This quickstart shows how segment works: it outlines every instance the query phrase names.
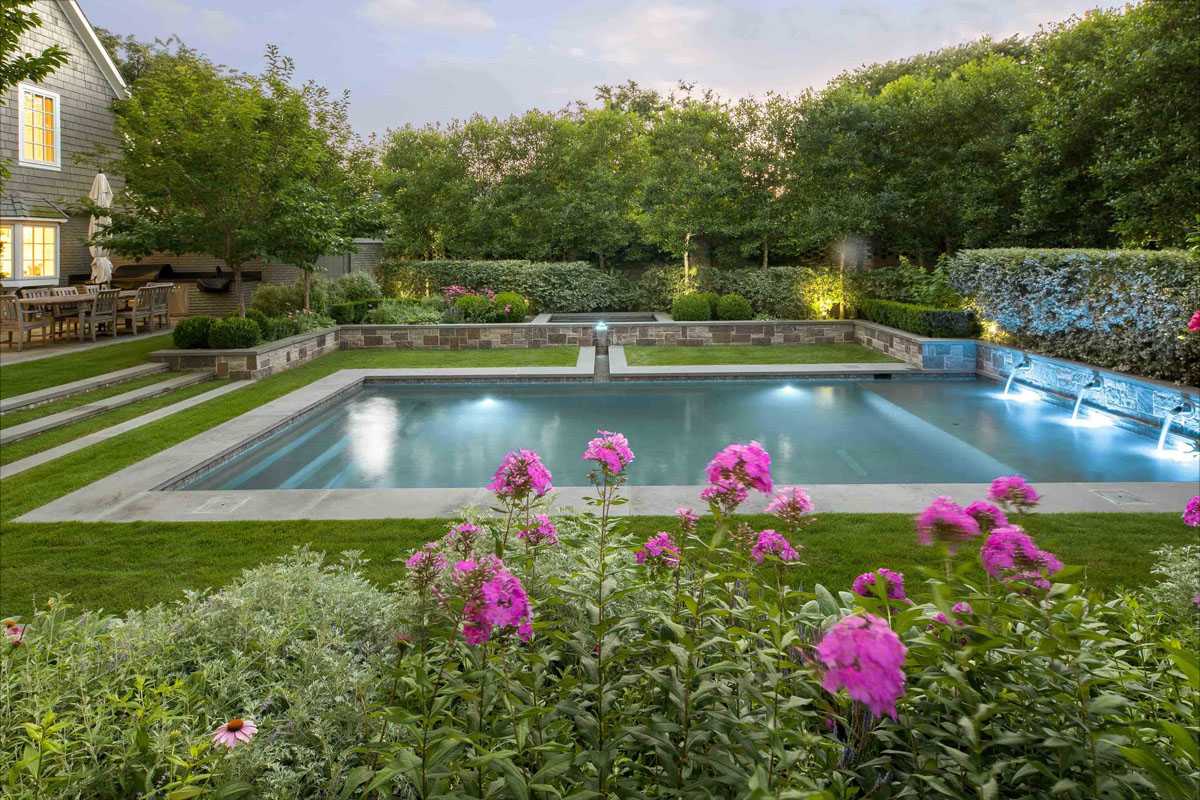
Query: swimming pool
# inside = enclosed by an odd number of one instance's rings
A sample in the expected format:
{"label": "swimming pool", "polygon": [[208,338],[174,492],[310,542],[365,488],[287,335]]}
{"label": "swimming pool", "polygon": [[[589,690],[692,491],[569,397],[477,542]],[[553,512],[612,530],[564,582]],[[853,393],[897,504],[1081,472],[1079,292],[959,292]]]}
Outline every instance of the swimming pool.
{"label": "swimming pool", "polygon": [[486,484],[504,453],[521,446],[539,451],[559,486],[586,486],[587,467],[579,457],[597,428],[626,433],[637,456],[628,474],[632,485],[696,485],[704,482],[703,467],[726,444],[757,439],[771,452],[775,481],[786,484],[973,483],[1016,472],[1036,481],[1194,481],[1198,462],[1155,454],[1156,442],[1090,415],[1073,423],[1070,412],[1044,402],[1023,402],[1001,396],[1001,387],[987,379],[841,382],[722,381],[703,382],[436,384],[370,384],[304,417],[181,487],[194,490],[478,487]]}

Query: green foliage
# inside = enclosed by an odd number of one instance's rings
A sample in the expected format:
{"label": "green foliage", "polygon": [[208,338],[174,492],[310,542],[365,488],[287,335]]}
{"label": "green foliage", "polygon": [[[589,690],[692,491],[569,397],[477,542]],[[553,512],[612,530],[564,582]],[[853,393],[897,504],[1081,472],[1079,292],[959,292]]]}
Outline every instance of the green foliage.
{"label": "green foliage", "polygon": [[[80,614],[59,599],[26,621],[25,644],[0,658],[0,682],[7,700],[0,709],[0,755],[6,764],[6,798],[126,798],[158,788],[155,796],[186,798],[199,789],[204,797],[243,796],[249,787],[262,798],[336,797],[336,787],[368,759],[348,751],[361,740],[363,703],[382,702],[379,673],[394,651],[398,611],[395,599],[361,577],[354,556],[338,566],[325,566],[318,555],[300,549],[285,559],[246,571],[242,579],[218,592],[189,592],[181,601],[116,618],[86,611]],[[210,733],[233,716],[255,720],[261,728],[257,736],[226,755],[210,746]]]}
{"label": "green foliage", "polygon": [[1200,545],[1192,544],[1178,547],[1167,546],[1154,551],[1153,555],[1158,557],[1150,572],[1160,577],[1158,582],[1148,590],[1149,595],[1158,603],[1173,608],[1182,616],[1195,613],[1200,609],[1195,600],[1200,594]]}
{"label": "green foliage", "polygon": [[341,276],[333,282],[332,295],[339,298],[338,302],[350,302],[383,297],[384,293],[378,282],[372,274],[367,272],[352,272]]}
{"label": "green foliage", "polygon": [[183,319],[176,323],[173,333],[173,341],[176,348],[183,349],[192,349],[207,348],[210,330],[215,321],[211,316],[199,316]]}
{"label": "green foliage", "polygon": [[747,320],[753,318],[754,313],[748,300],[740,295],[736,294],[728,294],[720,297],[717,306],[716,320]]}
{"label": "green foliage", "polygon": [[293,285],[261,283],[255,291],[251,301],[251,308],[259,311],[268,317],[280,317],[303,307],[303,299],[302,292],[298,285]]}
{"label": "green foliage", "polygon": [[260,310],[252,307],[245,312],[245,319],[254,321],[258,326],[262,337],[267,339],[268,321],[267,315]]}
{"label": "green foliage", "polygon": [[721,295],[716,292],[700,292],[696,295],[704,298],[709,305],[711,317],[713,319],[719,319],[718,314],[718,305]]}
{"label": "green foliage", "polygon": [[434,308],[413,300],[387,300],[380,302],[364,314],[361,320],[362,324],[438,324],[446,322],[446,316],[444,310],[440,308]]}
{"label": "green foliage", "polygon": [[[314,330],[330,327],[336,324],[331,317],[301,310],[278,317],[266,318],[262,325],[263,338],[268,341],[273,341],[299,335]],[[248,319],[251,312],[247,312]]]}
{"label": "green foliage", "polygon": [[901,257],[899,267],[878,269],[867,272],[857,273],[854,277],[854,284],[864,297],[945,308],[962,307],[963,299],[949,284],[948,260],[940,258],[932,271],[913,265],[907,258]]}
{"label": "green foliage", "polygon": [[465,295],[458,298],[455,302],[456,307],[462,315],[463,321],[471,323],[485,323],[493,320],[495,310],[493,301],[482,295]]}
{"label": "green foliage", "polygon": [[373,310],[391,302],[385,297],[374,297],[347,302],[335,303],[330,306],[330,315],[337,324],[358,324],[362,322],[365,316]]}
{"label": "green foliage", "polygon": [[708,300],[704,295],[694,294],[686,294],[676,297],[671,307],[671,315],[673,320],[681,322],[690,321],[706,321],[712,319],[711,308]]}
{"label": "green foliage", "polygon": [[238,317],[221,319],[213,323],[210,329],[208,343],[210,349],[241,349],[253,347],[262,339],[262,332],[258,324],[252,320]]}
{"label": "green foliage", "polygon": [[865,299],[859,303],[859,313],[865,318],[874,322],[929,337],[964,338],[973,338],[979,335],[980,327],[974,312],[969,310],[943,309],[885,300]]}
{"label": "green foliage", "polygon": [[1126,250],[1001,249],[962,252],[949,265],[951,285],[968,298],[983,320],[995,323],[1015,344],[1052,355],[1147,376],[1181,381],[1193,385],[1200,381],[1200,336],[1180,336],[1193,312],[1200,307],[1200,263],[1192,253],[1179,250],[1148,251]]}
{"label": "green foliage", "polygon": [[495,302],[495,314],[498,321],[507,322],[523,322],[528,312],[528,305],[523,297],[513,292],[501,292],[496,295]]}

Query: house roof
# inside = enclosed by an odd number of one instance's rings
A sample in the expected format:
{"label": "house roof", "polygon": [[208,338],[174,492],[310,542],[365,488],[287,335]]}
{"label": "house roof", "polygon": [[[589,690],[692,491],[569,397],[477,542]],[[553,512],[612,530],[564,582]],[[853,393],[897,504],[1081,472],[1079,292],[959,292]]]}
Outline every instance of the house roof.
{"label": "house roof", "polygon": [[82,41],[108,83],[119,99],[129,98],[128,88],[117,67],[99,39],[90,23],[76,0],[57,0],[59,6]]}
{"label": "house roof", "polygon": [[0,198],[0,219],[9,220],[41,220],[63,222],[69,222],[68,217],[61,208],[45,198],[38,195],[5,192]]}

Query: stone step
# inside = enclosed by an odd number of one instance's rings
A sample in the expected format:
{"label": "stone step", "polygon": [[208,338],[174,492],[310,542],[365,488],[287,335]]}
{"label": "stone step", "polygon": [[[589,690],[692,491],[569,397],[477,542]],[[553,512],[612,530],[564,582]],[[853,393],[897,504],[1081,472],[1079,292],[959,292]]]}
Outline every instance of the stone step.
{"label": "stone step", "polygon": [[211,372],[204,370],[191,372],[111,397],[27,422],[0,431],[0,445],[7,444],[143,400],[211,379]]}
{"label": "stone step", "polygon": [[5,413],[39,405],[56,400],[85,393],[138,378],[163,372],[168,369],[168,365],[159,363],[148,363],[56,386],[0,400],[0,413]]}

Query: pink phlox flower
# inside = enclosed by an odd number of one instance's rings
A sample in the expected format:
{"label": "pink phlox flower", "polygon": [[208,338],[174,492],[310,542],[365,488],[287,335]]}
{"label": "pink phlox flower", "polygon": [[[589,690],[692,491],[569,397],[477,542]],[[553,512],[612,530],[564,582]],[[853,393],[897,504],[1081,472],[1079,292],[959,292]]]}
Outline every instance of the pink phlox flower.
{"label": "pink phlox flower", "polygon": [[425,588],[431,585],[440,573],[448,567],[447,559],[440,551],[441,542],[427,542],[422,548],[414,552],[406,562],[406,566],[409,571],[409,577],[413,584],[419,588]]}
{"label": "pink phlox flower", "polygon": [[903,573],[894,572],[886,568],[881,568],[873,572],[862,573],[854,581],[852,587],[854,593],[863,597],[874,597],[877,578],[883,578],[886,589],[886,596],[890,599],[902,601],[907,601],[904,586],[904,578]]}
{"label": "pink phlox flower", "polygon": [[789,487],[782,490],[774,496],[768,505],[766,511],[785,522],[789,528],[795,530],[816,519],[805,515],[814,511],[815,507],[808,495],[806,489],[795,487]]}
{"label": "pink phlox flower", "polygon": [[975,519],[982,534],[986,535],[996,528],[1008,526],[1008,521],[1004,512],[994,505],[983,501],[975,501],[964,509],[965,513]]}
{"label": "pink phlox flower", "polygon": [[740,484],[732,484],[730,485],[716,485],[703,489],[699,496],[701,500],[718,507],[726,514],[730,513],[749,498],[748,490]]}
{"label": "pink phlox flower", "polygon": [[257,726],[253,721],[236,718],[228,721],[213,732],[212,739],[214,747],[220,745],[229,748],[235,748],[239,742],[248,742],[257,732]]}
{"label": "pink phlox flower", "polygon": [[455,578],[465,595],[463,635],[469,644],[475,645],[489,642],[494,636],[512,631],[527,642],[532,635],[531,610],[527,595],[517,577],[508,571],[501,560],[490,554],[479,562],[464,560],[457,563]]}
{"label": "pink phlox flower", "polygon": [[636,564],[653,567],[660,566],[673,567],[679,564],[680,558],[680,552],[679,548],[667,532],[661,531],[646,542],[635,554]]}
{"label": "pink phlox flower", "polygon": [[870,614],[847,616],[834,624],[817,645],[817,653],[826,670],[823,681],[823,688],[831,693],[845,687],[852,699],[861,702],[877,716],[889,715],[897,720],[895,703],[904,693],[905,674],[903,668],[907,648],[883,619]]}
{"label": "pink phlox flower", "polygon": [[980,558],[986,572],[993,578],[1004,581],[1026,581],[1045,590],[1051,588],[1047,577],[1062,569],[1063,563],[1052,554],[1038,548],[1033,539],[1017,525],[994,530],[981,547]]}
{"label": "pink phlox flower", "polygon": [[699,517],[689,508],[681,508],[676,509],[675,514],[677,518],[680,529],[685,533],[689,533],[695,530]]}
{"label": "pink phlox flower", "polygon": [[1020,475],[998,477],[992,481],[988,494],[988,499],[1006,506],[1011,507],[1024,511],[1037,505],[1041,497],[1031,485]]}
{"label": "pink phlox flower", "polygon": [[1193,315],[1187,324],[1187,330],[1191,332],[1200,332],[1200,310],[1197,310]]}
{"label": "pink phlox flower", "polygon": [[12,647],[19,647],[24,643],[25,627],[16,623],[11,620],[4,620],[4,632]]}
{"label": "pink phlox flower", "polygon": [[476,543],[483,532],[483,529],[471,522],[465,522],[452,527],[442,540],[444,546],[460,554],[465,555],[473,551]]}
{"label": "pink phlox flower", "polygon": [[919,543],[929,547],[936,542],[945,542],[953,553],[961,543],[979,536],[981,531],[978,522],[947,496],[942,496],[935,499],[916,519]]}
{"label": "pink phlox flower", "polygon": [[536,513],[532,525],[519,531],[517,535],[531,547],[536,547],[545,543],[549,543],[555,546],[561,546],[556,529],[548,515],[544,513]]}
{"label": "pink phlox flower", "polygon": [[551,474],[541,461],[537,453],[531,450],[520,449],[506,454],[487,489],[503,499],[523,499],[531,493],[539,497],[545,494],[552,489]]}
{"label": "pink phlox flower", "polygon": [[[973,614],[973,610],[969,603],[961,602],[954,605],[952,608],[953,613],[957,615],[968,615]],[[932,617],[933,622],[949,625],[950,621],[943,612],[939,612]],[[958,627],[964,627],[966,623],[961,619],[956,619],[955,621]],[[933,630],[935,626],[932,623],[926,627],[929,630]]]}
{"label": "pink phlox flower", "polygon": [[1196,527],[1200,527],[1200,496],[1191,498],[1188,503],[1182,516],[1184,523],[1189,526]]}
{"label": "pink phlox flower", "polygon": [[756,541],[751,550],[751,555],[757,563],[762,563],[767,555],[772,554],[776,556],[783,562],[792,562],[799,559],[799,554],[782,535],[771,529],[767,529],[759,533]]}
{"label": "pink phlox flower", "polygon": [[754,489],[765,494],[770,494],[774,487],[770,472],[770,456],[757,441],[751,441],[748,445],[732,444],[717,453],[707,466],[706,471],[708,482],[719,487],[743,486],[747,489]]}
{"label": "pink phlox flower", "polygon": [[621,433],[598,430],[599,437],[593,439],[589,442],[581,460],[595,461],[603,470],[615,475],[621,473],[634,458],[634,452],[630,449],[627,438]]}

